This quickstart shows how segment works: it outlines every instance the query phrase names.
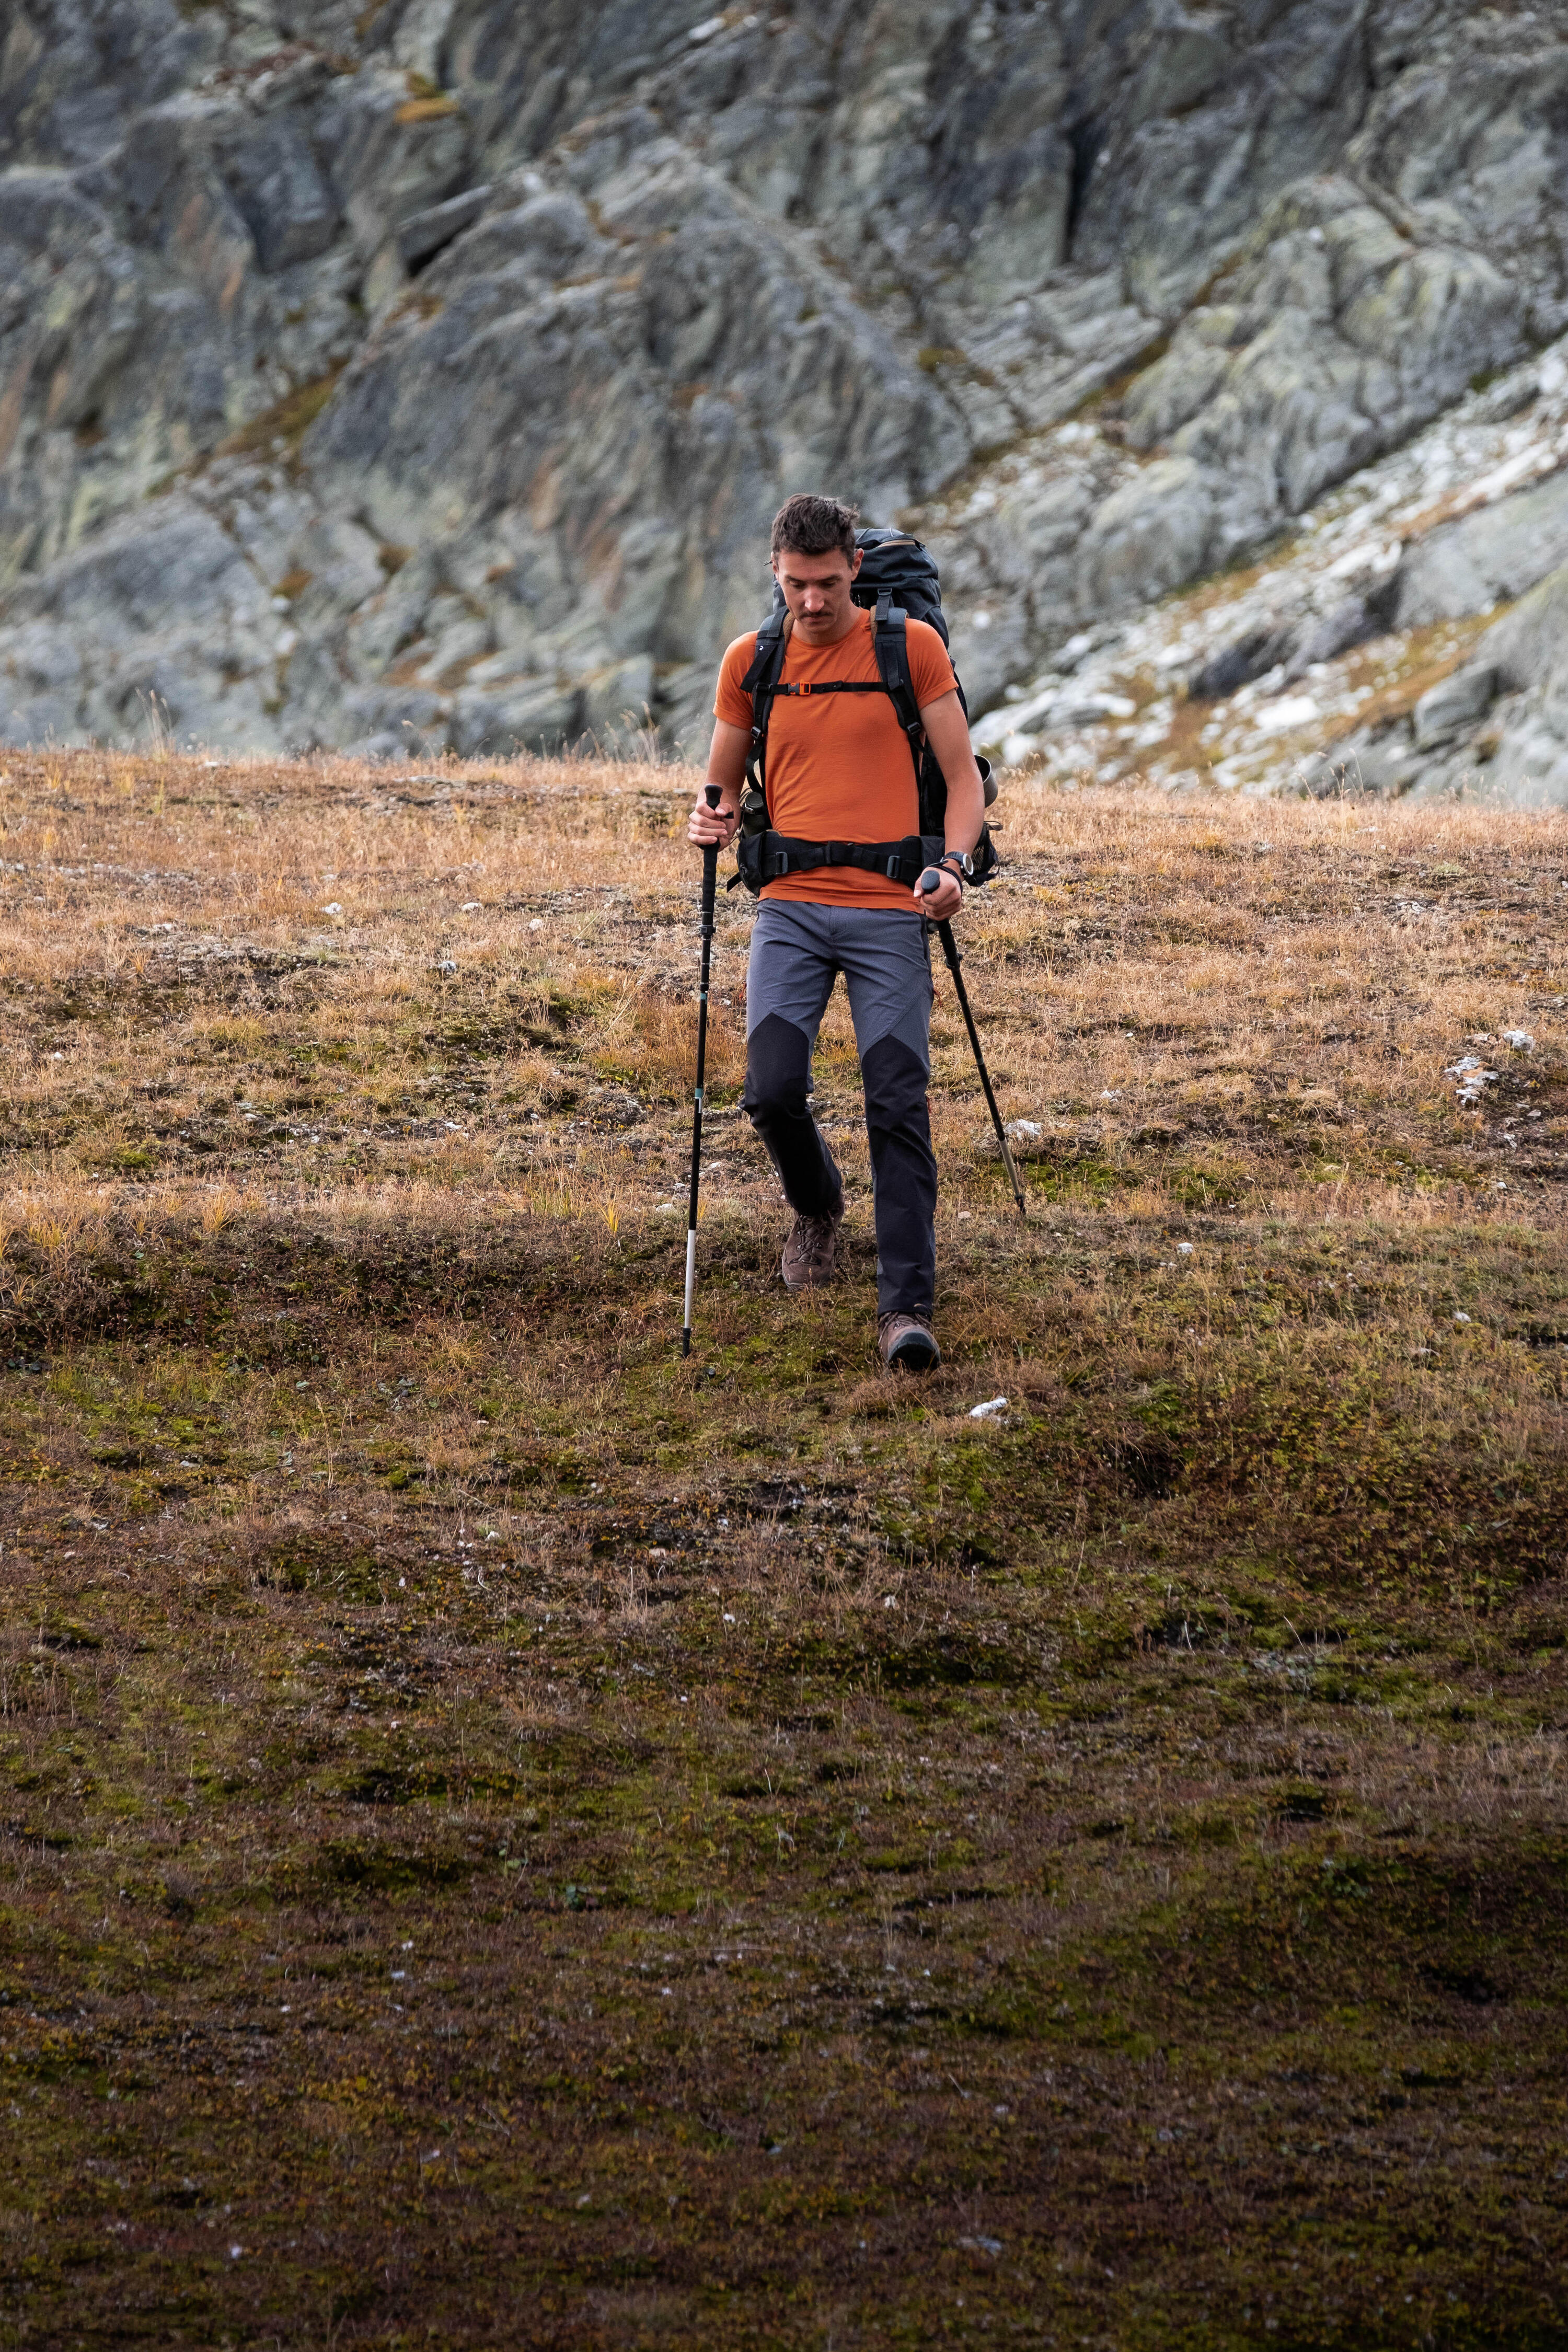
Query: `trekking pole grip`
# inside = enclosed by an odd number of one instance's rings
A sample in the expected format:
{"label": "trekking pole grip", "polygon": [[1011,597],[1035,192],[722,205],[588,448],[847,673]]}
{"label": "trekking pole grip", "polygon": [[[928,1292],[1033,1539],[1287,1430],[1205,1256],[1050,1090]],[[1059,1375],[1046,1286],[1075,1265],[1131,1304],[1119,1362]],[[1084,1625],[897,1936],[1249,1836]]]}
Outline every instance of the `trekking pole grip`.
{"label": "trekking pole grip", "polygon": [[[702,935],[706,940],[711,936],[715,913],[718,844],[706,844],[703,849],[704,861],[701,911]],[[717,813],[721,796],[720,785],[709,783],[704,786],[704,796],[710,809]]]}

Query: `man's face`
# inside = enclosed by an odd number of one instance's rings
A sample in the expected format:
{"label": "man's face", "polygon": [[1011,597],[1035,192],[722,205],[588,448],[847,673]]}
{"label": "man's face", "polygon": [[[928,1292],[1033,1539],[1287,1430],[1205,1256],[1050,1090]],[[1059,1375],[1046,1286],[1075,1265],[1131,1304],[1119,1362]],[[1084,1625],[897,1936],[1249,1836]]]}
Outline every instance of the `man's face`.
{"label": "man's face", "polygon": [[809,555],[784,548],[772,562],[795,629],[807,644],[828,644],[848,632],[855,612],[850,594],[851,583],[861,567],[861,551],[856,550],[852,563],[838,549],[823,555]]}

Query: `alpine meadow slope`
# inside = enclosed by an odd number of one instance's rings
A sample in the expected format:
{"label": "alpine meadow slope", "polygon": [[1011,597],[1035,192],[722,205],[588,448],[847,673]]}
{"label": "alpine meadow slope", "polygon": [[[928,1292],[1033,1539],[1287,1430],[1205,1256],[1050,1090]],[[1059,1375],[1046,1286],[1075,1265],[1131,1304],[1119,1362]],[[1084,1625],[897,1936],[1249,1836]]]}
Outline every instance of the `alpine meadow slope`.
{"label": "alpine meadow slope", "polygon": [[[705,15],[705,0],[573,9],[557,1],[16,0],[0,55],[0,732],[13,743],[173,737],[228,749],[500,753],[653,722],[678,745],[702,730],[716,648],[756,616],[764,521],[788,489],[822,485],[928,535],[943,565],[959,663],[977,714],[1032,701],[1013,756],[1060,766],[1072,726],[1131,722],[1177,775],[1237,777],[1161,719],[1161,697],[1242,729],[1264,788],[1298,779],[1303,751],[1380,790],[1421,785],[1431,650],[1387,583],[1446,518],[1423,509],[1389,541],[1381,466],[1489,399],[1498,428],[1537,443],[1523,473],[1487,492],[1489,554],[1456,588],[1467,624],[1552,584],[1563,551],[1529,503],[1561,457],[1544,426],[1567,320],[1568,51],[1555,11],[1432,0],[1248,0],[1230,5],[834,6]],[[1450,702],[1439,786],[1555,802],[1568,793],[1568,701],[1551,638],[1522,625]],[[1108,711],[1060,691],[1194,583],[1240,575],[1335,497],[1373,539],[1363,562],[1247,618],[1247,653],[1196,633],[1187,666],[1090,681]],[[1291,695],[1257,723],[1230,696],[1373,646],[1380,678]],[[1066,757],[1128,763],[1130,737],[1091,735]]]}
{"label": "alpine meadow slope", "polygon": [[884,2352],[887,2347],[1108,2344],[1132,2352],[1546,2352],[1564,2340],[1568,1681],[1567,816],[1401,803],[1245,803],[1012,784],[1005,873],[962,918],[968,983],[1028,1193],[1017,1216],[944,972],[932,1024],[942,1367],[920,1381],[877,1371],[871,1168],[845,1004],[824,1023],[815,1104],[847,1176],[842,1279],[791,1299],[777,1278],[787,1213],[740,1101],[745,905],[720,902],[694,1353],[679,1353],[699,912],[685,821],[696,778],[666,763],[246,761],[81,751],[5,761],[2,1035],[12,1079],[0,1203],[0,2342],[411,2352]]}
{"label": "alpine meadow slope", "polygon": [[[1556,2352],[1568,2339],[1568,62],[1560,8],[1396,0],[711,8],[714,0],[3,0],[0,21],[0,2346],[364,2352],[809,2352],[1089,2344],[1125,2352]],[[847,1006],[823,1021],[812,1101],[847,1186],[838,1278],[786,1297],[779,1183],[742,1103],[749,901],[719,895],[691,1351],[680,1353],[701,868],[686,835],[720,647],[763,606],[768,516],[804,484],[916,530],[938,555],[978,743],[1006,766],[1001,871],[959,919],[966,980],[1026,1197],[1017,1213],[946,971],[931,1024],[941,1365],[919,1380],[878,1370],[872,1160]]]}

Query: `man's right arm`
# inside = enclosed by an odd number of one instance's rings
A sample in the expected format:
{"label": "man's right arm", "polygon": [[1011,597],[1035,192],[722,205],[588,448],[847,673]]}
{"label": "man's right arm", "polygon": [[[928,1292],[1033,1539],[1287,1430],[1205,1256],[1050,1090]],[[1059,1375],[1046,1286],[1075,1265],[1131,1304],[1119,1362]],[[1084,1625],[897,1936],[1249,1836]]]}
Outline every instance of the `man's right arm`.
{"label": "man's right arm", "polygon": [[700,792],[689,823],[688,840],[700,846],[729,845],[738,824],[751,730],[724,721],[717,719],[710,747],[706,782],[720,787],[720,806],[710,809],[703,792]]}

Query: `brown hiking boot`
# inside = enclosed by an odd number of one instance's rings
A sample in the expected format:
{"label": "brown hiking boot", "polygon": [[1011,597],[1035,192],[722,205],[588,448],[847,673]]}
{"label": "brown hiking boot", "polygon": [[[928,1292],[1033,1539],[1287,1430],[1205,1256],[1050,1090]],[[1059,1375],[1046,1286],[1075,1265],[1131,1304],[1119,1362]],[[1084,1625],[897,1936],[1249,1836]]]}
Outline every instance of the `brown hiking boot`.
{"label": "brown hiking boot", "polygon": [[878,1342],[882,1364],[890,1370],[922,1372],[934,1369],[942,1361],[940,1348],[927,1319],[916,1312],[895,1312],[879,1318]]}
{"label": "brown hiking boot", "polygon": [[783,1280],[792,1294],[825,1285],[831,1279],[836,1261],[837,1235],[843,1212],[832,1217],[797,1216],[785,1243],[782,1261]]}

